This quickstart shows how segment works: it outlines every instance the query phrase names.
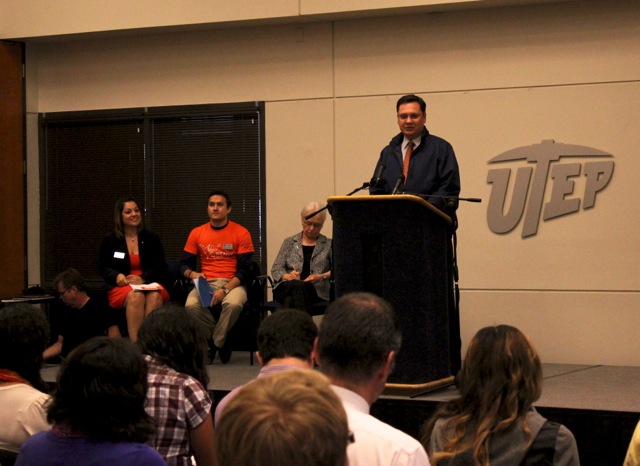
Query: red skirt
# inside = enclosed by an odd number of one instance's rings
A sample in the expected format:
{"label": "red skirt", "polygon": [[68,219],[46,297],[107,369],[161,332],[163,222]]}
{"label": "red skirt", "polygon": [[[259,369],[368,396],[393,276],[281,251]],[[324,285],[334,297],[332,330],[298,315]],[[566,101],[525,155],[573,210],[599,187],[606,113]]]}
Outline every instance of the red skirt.
{"label": "red skirt", "polygon": [[[133,291],[129,285],[124,286],[118,286],[108,291],[108,296],[109,306],[113,308],[120,308],[124,307],[124,302],[129,293]],[[139,255],[130,255],[131,275],[142,275],[141,263]],[[170,299],[168,292],[162,287],[158,292],[160,293],[164,303]],[[144,293],[148,293],[148,291],[143,291]]]}

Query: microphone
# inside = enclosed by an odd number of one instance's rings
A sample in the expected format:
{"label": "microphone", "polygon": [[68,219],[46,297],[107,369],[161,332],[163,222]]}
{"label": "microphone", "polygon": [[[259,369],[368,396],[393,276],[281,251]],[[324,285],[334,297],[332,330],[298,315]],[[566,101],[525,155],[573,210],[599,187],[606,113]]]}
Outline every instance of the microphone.
{"label": "microphone", "polygon": [[377,185],[381,180],[382,179],[382,175],[386,167],[385,165],[381,163],[377,166],[373,176],[370,181],[370,187],[373,187]]}
{"label": "microphone", "polygon": [[397,193],[399,191],[400,187],[404,182],[405,180],[405,176],[402,174],[401,173],[398,177],[391,193],[392,195]]}

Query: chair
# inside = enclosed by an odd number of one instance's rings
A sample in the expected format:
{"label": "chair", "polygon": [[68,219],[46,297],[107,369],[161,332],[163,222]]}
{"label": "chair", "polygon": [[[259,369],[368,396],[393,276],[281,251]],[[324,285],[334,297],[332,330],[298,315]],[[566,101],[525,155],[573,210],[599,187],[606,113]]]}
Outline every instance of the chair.
{"label": "chair", "polygon": [[[253,261],[246,285],[247,293],[247,300],[237,320],[228,332],[224,348],[234,351],[248,351],[250,355],[250,364],[254,365],[254,354],[257,350],[257,330],[266,315],[265,303],[267,282],[264,275],[260,275],[260,267],[257,262]],[[193,287],[193,281],[178,275],[176,278],[178,282],[174,287],[185,298],[181,301],[183,305],[187,296]],[[221,311],[221,305],[219,304],[209,309],[217,321]]]}
{"label": "chair", "polygon": [[[312,308],[311,315],[314,316],[324,315],[326,309],[330,303],[334,298],[334,294],[333,281],[331,281],[330,301],[324,301],[324,300],[314,303]],[[279,302],[275,300],[271,300],[264,303],[263,307],[265,312],[275,312],[283,307]],[[274,283],[272,277],[266,275],[258,277],[265,281],[265,286],[268,282],[268,287],[274,288]]]}
{"label": "chair", "polygon": [[250,355],[250,364],[253,365],[254,357],[254,353],[258,350],[257,343],[257,332],[259,327],[267,312],[265,305],[266,297],[266,290],[267,282],[264,275],[259,275],[260,271],[260,267],[256,262],[252,262],[252,269],[246,286],[247,292],[247,300],[237,321],[229,331],[227,335],[227,340],[225,344],[232,351],[249,351]]}
{"label": "chair", "polygon": [[0,465],[3,466],[12,466],[15,464],[18,454],[18,452],[16,452],[8,450],[0,449]]}

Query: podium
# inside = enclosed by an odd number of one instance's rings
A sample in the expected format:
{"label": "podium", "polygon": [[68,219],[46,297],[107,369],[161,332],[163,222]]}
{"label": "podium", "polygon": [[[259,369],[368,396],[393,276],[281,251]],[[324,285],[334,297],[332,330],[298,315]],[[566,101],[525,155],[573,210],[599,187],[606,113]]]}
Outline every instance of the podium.
{"label": "podium", "polygon": [[411,195],[376,195],[370,196],[335,196],[327,200],[333,221],[333,271],[335,295],[339,297],[349,292],[366,291],[379,295],[391,303],[396,313],[402,334],[402,345],[396,359],[396,366],[389,378],[387,387],[397,388],[423,389],[454,381],[451,372],[451,350],[459,352],[459,325],[453,301],[452,248],[452,223],[449,217],[419,197]]}

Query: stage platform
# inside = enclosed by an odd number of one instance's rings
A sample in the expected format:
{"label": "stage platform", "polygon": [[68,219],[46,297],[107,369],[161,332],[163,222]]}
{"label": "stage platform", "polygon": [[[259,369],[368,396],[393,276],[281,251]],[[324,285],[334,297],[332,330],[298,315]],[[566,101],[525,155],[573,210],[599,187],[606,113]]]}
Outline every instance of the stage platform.
{"label": "stage platform", "polygon": [[[565,424],[575,435],[580,453],[581,465],[586,466],[617,466],[622,464],[630,438],[640,417],[640,367],[543,364],[544,383],[542,396],[534,406],[547,418]],[[413,436],[418,437],[421,426],[440,402],[451,399],[457,395],[456,387],[449,387],[436,392],[414,397],[384,394],[372,407],[373,415]],[[259,365],[249,365],[249,352],[234,352],[228,365],[222,365],[218,359],[208,367],[210,379],[209,389],[216,402],[230,390],[253,379],[259,371]],[[55,381],[57,366],[43,368],[43,376],[47,382]]]}

